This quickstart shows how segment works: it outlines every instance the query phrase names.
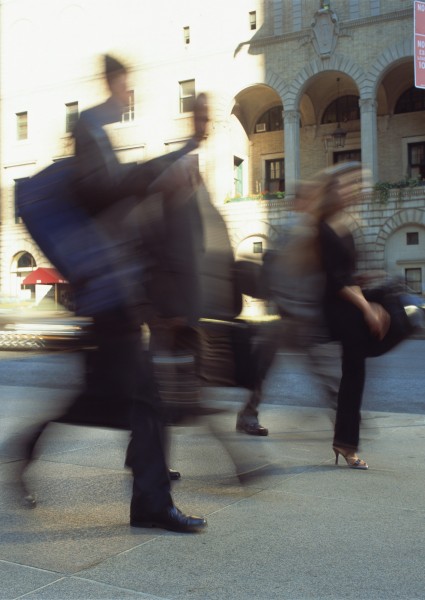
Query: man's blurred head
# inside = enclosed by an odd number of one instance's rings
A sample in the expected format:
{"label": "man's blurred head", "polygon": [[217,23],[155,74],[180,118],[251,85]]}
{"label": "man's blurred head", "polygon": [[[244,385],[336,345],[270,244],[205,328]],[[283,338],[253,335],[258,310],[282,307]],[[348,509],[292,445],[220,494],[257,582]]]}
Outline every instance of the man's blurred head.
{"label": "man's blurred head", "polygon": [[128,104],[127,71],[126,67],[123,64],[113,57],[109,55],[104,55],[104,71],[106,80],[112,97],[116,100],[118,104],[124,107]]}

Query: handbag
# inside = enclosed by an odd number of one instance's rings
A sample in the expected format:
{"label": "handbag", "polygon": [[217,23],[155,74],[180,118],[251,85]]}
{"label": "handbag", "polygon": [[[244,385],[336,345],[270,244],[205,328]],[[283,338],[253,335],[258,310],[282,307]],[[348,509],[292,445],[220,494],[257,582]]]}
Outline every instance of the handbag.
{"label": "handbag", "polygon": [[381,305],[389,314],[391,319],[388,331],[382,340],[372,337],[368,346],[367,353],[367,357],[375,357],[383,355],[425,327],[425,299],[413,293],[405,286],[397,280],[391,280],[382,286],[364,290],[364,296],[370,302],[375,302]]}

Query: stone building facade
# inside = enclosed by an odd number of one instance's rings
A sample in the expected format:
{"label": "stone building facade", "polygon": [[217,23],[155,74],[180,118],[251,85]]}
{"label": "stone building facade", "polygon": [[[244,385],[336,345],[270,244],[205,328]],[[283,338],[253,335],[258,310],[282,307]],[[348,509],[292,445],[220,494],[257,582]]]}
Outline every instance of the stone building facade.
{"label": "stone building facade", "polygon": [[[49,265],[30,238],[15,211],[14,198],[18,183],[50,162],[73,152],[69,127],[77,112],[97,102],[104,93],[99,56],[107,50],[130,64],[131,99],[123,122],[110,128],[122,161],[142,161],[180,146],[190,134],[192,97],[201,90],[210,94],[211,118],[209,138],[198,152],[200,168],[213,199],[227,220],[236,254],[259,258],[287,216],[296,180],[310,178],[319,170],[340,160],[359,159],[369,168],[374,183],[381,182],[382,195],[367,190],[352,220],[361,251],[361,268],[385,270],[406,278],[419,293],[425,289],[425,188],[418,184],[425,175],[425,92],[414,87],[413,36],[413,0],[190,0],[124,0],[120,4],[98,0],[3,0],[1,7],[1,167],[0,292],[9,295],[19,295],[23,276],[33,267]],[[343,146],[337,146],[335,133],[342,130]]]}

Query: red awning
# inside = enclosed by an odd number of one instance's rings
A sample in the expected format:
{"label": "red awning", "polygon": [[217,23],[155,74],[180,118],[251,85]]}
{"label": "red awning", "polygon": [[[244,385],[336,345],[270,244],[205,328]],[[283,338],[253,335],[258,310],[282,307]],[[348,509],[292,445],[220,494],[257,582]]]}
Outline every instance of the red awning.
{"label": "red awning", "polygon": [[21,285],[48,284],[53,284],[68,283],[56,269],[52,268],[45,268],[39,267],[27,275],[23,281]]}

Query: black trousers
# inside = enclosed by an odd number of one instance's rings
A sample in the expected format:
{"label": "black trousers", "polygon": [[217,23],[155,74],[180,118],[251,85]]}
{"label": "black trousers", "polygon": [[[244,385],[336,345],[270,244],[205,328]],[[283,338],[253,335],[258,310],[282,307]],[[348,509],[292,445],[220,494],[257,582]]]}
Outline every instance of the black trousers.
{"label": "black trousers", "polygon": [[344,341],[342,344],[342,375],[337,398],[337,408],[333,443],[337,446],[341,446],[357,450],[359,443],[359,439],[361,416],[361,409],[366,373],[366,359],[363,351],[357,347],[353,347],[350,342]]}
{"label": "black trousers", "polygon": [[94,330],[97,347],[97,356],[92,374],[92,379],[88,387],[100,390],[101,398],[112,410],[110,415],[115,422],[125,424],[122,420],[128,417],[128,427],[131,431],[131,466],[133,473],[133,492],[130,511],[133,518],[143,518],[173,505],[170,490],[170,482],[167,461],[167,447],[159,394],[154,376],[150,354],[143,349],[140,327],[137,319],[126,318],[121,315],[107,315],[106,318],[95,319]]}
{"label": "black trousers", "polygon": [[337,399],[337,405],[333,444],[357,450],[359,443],[359,439],[361,416],[361,408],[366,375],[366,358],[368,354],[368,348],[371,342],[371,335],[361,311],[352,304],[346,301],[340,300],[326,306],[325,313],[332,338],[340,341],[342,348],[342,374]]}
{"label": "black trousers", "polygon": [[[107,313],[94,319],[92,343],[95,349],[87,351],[85,387],[62,414],[54,418],[53,422],[81,425],[106,427],[131,430],[131,465],[133,472],[133,492],[130,511],[134,518],[143,518],[172,505],[167,457],[167,444],[159,397],[149,353],[143,350],[140,326],[121,311]],[[45,422],[31,428],[23,434],[20,442],[24,460],[22,471],[32,462],[37,443],[49,423]]]}

